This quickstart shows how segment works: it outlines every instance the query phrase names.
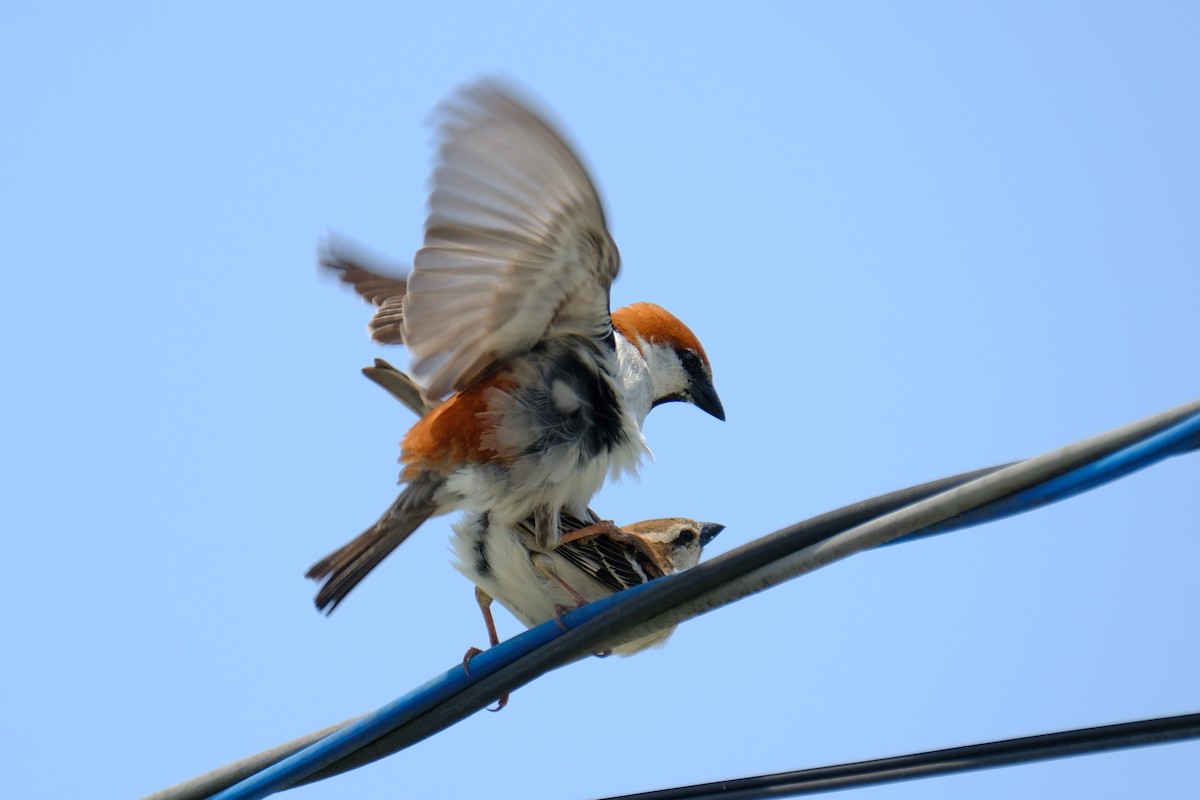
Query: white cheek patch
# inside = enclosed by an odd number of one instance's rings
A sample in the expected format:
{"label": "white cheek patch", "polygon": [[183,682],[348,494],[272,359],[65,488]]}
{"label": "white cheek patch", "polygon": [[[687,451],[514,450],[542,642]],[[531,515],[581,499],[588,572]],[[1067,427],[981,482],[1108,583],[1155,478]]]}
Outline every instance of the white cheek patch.
{"label": "white cheek patch", "polygon": [[655,344],[647,348],[646,357],[655,399],[677,396],[686,392],[688,388],[688,377],[678,356],[673,350],[664,346]]}
{"label": "white cheek patch", "polygon": [[552,387],[552,395],[555,408],[559,413],[568,414],[578,411],[581,405],[581,400],[575,391],[564,381],[560,379],[553,382]]}

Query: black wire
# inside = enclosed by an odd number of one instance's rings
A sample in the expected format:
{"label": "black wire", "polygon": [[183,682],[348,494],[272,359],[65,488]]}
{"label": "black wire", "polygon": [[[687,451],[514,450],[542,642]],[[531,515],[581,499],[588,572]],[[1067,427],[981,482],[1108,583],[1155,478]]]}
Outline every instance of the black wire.
{"label": "black wire", "polygon": [[611,797],[605,800],[747,800],[766,797],[791,797],[1040,761],[1134,747],[1168,743],[1200,738],[1200,714],[1189,714],[1080,729],[844,764]]}

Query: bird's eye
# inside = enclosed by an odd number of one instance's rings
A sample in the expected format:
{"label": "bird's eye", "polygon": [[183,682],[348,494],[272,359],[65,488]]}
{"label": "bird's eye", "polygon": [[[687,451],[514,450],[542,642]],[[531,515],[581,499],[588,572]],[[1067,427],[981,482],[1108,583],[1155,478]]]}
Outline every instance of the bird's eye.
{"label": "bird's eye", "polygon": [[687,545],[694,541],[697,537],[697,533],[694,531],[689,529],[685,529],[676,537],[675,542],[676,546]]}
{"label": "bird's eye", "polygon": [[700,369],[702,365],[698,354],[690,350],[685,350],[682,355],[682,363],[685,369],[690,372]]}

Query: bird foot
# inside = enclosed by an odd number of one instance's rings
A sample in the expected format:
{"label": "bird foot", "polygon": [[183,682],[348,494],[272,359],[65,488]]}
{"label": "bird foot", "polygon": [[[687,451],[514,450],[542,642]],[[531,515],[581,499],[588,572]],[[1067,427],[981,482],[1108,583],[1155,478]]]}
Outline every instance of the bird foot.
{"label": "bird foot", "polygon": [[[469,662],[475,656],[485,652],[477,647],[472,646],[466,652],[463,658],[462,665],[465,673],[470,676]],[[506,693],[499,698],[495,707],[489,707],[487,710],[491,712],[497,712],[503,709],[509,703],[509,694]]]}
{"label": "bird foot", "polygon": [[[568,630],[562,619],[562,614],[587,604],[585,600],[574,607],[571,607],[560,604],[556,604],[554,609],[555,621],[558,627],[564,631]],[[611,648],[593,655],[599,658],[606,658],[613,654]]]}
{"label": "bird foot", "polygon": [[563,615],[578,606],[573,607],[560,604],[556,604],[554,608],[554,617],[556,624],[561,630],[565,631],[569,630],[562,620]]}
{"label": "bird foot", "polygon": [[470,675],[469,662],[475,656],[480,654],[485,651],[473,646],[466,651],[462,661],[462,666],[465,672],[468,676]]}

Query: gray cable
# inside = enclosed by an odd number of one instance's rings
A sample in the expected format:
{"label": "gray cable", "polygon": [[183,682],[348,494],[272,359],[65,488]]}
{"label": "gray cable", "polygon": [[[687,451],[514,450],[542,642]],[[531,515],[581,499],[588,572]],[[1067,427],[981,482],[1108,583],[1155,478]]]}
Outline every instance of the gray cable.
{"label": "gray cable", "polygon": [[359,718],[355,717],[326,727],[218,768],[199,776],[145,796],[140,800],[202,800],[246,778],[299,751]]}

